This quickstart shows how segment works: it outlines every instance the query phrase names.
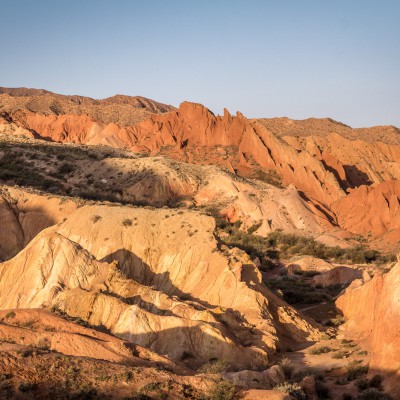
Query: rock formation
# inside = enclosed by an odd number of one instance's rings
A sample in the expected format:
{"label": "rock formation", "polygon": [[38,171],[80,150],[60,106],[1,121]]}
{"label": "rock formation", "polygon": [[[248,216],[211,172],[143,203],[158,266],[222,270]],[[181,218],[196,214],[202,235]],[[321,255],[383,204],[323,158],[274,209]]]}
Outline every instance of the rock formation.
{"label": "rock formation", "polygon": [[[109,99],[95,100],[80,96],[63,96],[40,90],[2,88],[0,98],[3,112],[0,122],[0,131],[9,135],[22,135],[65,143],[104,145],[130,150],[136,153],[160,154],[192,164],[215,165],[240,176],[262,179],[273,182],[276,177],[285,186],[293,185],[295,190],[289,191],[286,199],[279,200],[279,204],[297,203],[295,214],[299,217],[290,216],[292,226],[309,234],[318,234],[326,230],[344,230],[354,234],[369,235],[380,237],[391,231],[386,240],[394,244],[398,237],[399,220],[395,217],[397,188],[396,182],[372,189],[367,189],[373,183],[377,184],[400,178],[398,131],[395,127],[377,127],[366,129],[355,129],[328,119],[297,121],[285,119],[271,119],[249,120],[239,113],[233,116],[225,109],[223,116],[216,116],[203,105],[185,102],[176,109],[145,99],[117,95]],[[274,215],[270,218],[260,207],[246,206],[247,199],[242,198],[235,204],[227,205],[225,214],[231,221],[239,218],[254,223],[256,218],[264,220],[259,233],[264,234],[275,229],[286,229],[288,225],[282,215]],[[145,110],[144,118],[127,117],[118,107],[129,107],[130,112]],[[383,207],[376,207],[368,217],[371,205],[377,199]],[[123,192],[122,199],[128,202],[130,196]],[[119,111],[112,112],[106,107],[117,107]],[[355,204],[360,205],[363,211],[357,210]],[[345,213],[351,208],[350,217]],[[163,184],[165,189],[172,183]],[[272,226],[265,221],[273,220]],[[382,195],[376,195],[382,189]]]}
{"label": "rock formation", "polygon": [[69,215],[64,222],[42,231],[17,256],[0,265],[0,297],[4,308],[32,308],[57,306],[69,315],[82,318],[95,326],[105,326],[115,335],[144,346],[178,360],[189,354],[195,355],[197,362],[216,358],[249,366],[260,363],[278,348],[287,345],[288,341],[299,341],[318,336],[318,330],[265,288],[258,271],[247,256],[238,250],[219,249],[213,236],[214,224],[213,219],[196,213],[167,210],[148,210],[128,207],[84,206]]}
{"label": "rock formation", "polygon": [[[315,399],[320,383],[303,368],[314,356],[308,345],[342,345],[335,337],[338,328],[320,326],[340,320],[332,302],[343,286],[350,285],[336,303],[346,316],[345,334],[370,348],[373,370],[399,373],[396,319],[399,266],[383,276],[380,265],[335,265],[341,260],[367,260],[361,252],[371,246],[371,261],[376,254],[373,245],[396,247],[399,236],[400,150],[397,127],[354,129],[331,120],[246,119],[242,114],[217,116],[200,104],[183,102],[178,109],[140,97],[116,96],[100,101],[81,96],[64,96],[41,90],[0,88],[0,219],[0,341],[0,377],[0,396],[10,396],[8,390],[34,372],[39,374],[36,398],[53,391],[52,380],[65,389],[72,382],[85,381],[70,364],[69,355],[99,388],[106,379],[99,364],[115,372],[113,379],[121,397],[133,397],[127,389],[139,390],[137,375],[131,386],[132,367],[143,367],[141,378],[152,387],[163,387],[158,397],[169,393],[180,399],[210,388],[218,379],[198,369],[220,363],[227,368],[218,376],[244,388],[252,388],[243,398],[284,397],[272,388],[288,378],[295,389]],[[63,366],[51,368],[48,378],[39,373],[46,363]],[[326,371],[325,357],[315,366]],[[328,385],[339,380],[339,375],[325,381]],[[393,377],[385,383],[386,387],[397,384]],[[376,275],[371,282],[367,270]],[[379,263],[390,260],[380,255]],[[354,358],[354,350],[345,353]]]}
{"label": "rock formation", "polygon": [[312,285],[319,285],[323,287],[327,287],[338,284],[344,287],[348,285],[355,280],[359,280],[360,279],[365,282],[370,281],[370,276],[367,271],[360,269],[350,267],[346,266],[337,266],[324,273],[317,275],[312,278]]}
{"label": "rock formation", "polygon": [[3,227],[0,233],[0,260],[6,260],[14,256],[28,244],[39,232],[48,227],[62,221],[68,215],[78,207],[79,201],[57,197],[56,196],[48,198],[44,196],[14,188],[4,186],[0,188],[0,215]]}
{"label": "rock formation", "polygon": [[356,189],[351,190],[348,196],[339,200],[332,205],[332,209],[335,213],[339,225],[344,228],[354,233],[365,236],[369,234],[377,235],[382,235],[392,230],[391,236],[400,238],[400,215],[399,211],[400,205],[400,181],[387,181],[380,184],[371,186],[362,186]]}
{"label": "rock formation", "polygon": [[129,96],[119,95],[100,100],[96,100],[85,96],[69,95],[62,95],[43,90],[22,88],[0,88],[0,101],[3,113],[11,113],[17,110],[22,110],[43,115],[86,115],[94,119],[107,124],[112,123],[118,123],[122,125],[130,125],[149,117],[153,113],[160,113],[170,111],[175,108],[143,97],[137,96],[133,97]]}
{"label": "rock formation", "polygon": [[376,275],[373,279],[361,285],[360,284],[349,287],[344,294],[337,299],[336,305],[343,313],[347,321],[343,328],[345,333],[363,343],[372,353],[371,369],[378,371],[395,373],[392,379],[388,384],[389,388],[394,389],[393,393],[398,394],[399,377],[400,365],[400,335],[399,326],[396,322],[399,318],[400,310],[399,303],[400,295],[399,291],[400,285],[400,263],[398,262],[389,273]]}

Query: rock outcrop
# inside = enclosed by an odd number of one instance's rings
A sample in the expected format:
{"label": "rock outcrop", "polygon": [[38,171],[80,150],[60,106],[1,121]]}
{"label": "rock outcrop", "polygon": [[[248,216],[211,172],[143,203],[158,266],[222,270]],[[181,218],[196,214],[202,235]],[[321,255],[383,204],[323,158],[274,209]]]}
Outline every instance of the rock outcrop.
{"label": "rock outcrop", "polygon": [[360,279],[365,282],[370,281],[370,276],[367,271],[364,270],[346,266],[337,266],[324,273],[317,275],[312,278],[312,284],[315,286],[319,286],[326,287],[339,284],[345,286],[349,285],[353,281]]}
{"label": "rock outcrop", "polygon": [[[336,305],[343,313],[347,321],[343,328],[345,333],[363,343],[372,354],[370,369],[380,372],[391,372],[396,374],[390,383],[392,389],[398,388],[400,380],[399,376],[400,366],[400,329],[397,322],[400,317],[400,308],[399,304],[400,294],[400,262],[388,273],[374,276],[374,278],[362,285],[355,285],[348,288],[344,294],[337,299]],[[393,393],[399,393],[395,389]]]}
{"label": "rock outcrop", "polygon": [[[232,170],[236,170],[249,175],[254,169],[275,171],[282,177],[285,184],[293,183],[299,189],[318,202],[327,205],[344,195],[334,175],[319,161],[306,152],[300,152],[275,136],[260,123],[248,121],[240,112],[235,118],[226,111],[223,117],[215,116],[206,108],[198,104],[185,102],[175,111],[158,115],[154,114],[147,119],[133,126],[122,127],[115,124],[105,124],[83,115],[43,115],[27,111],[17,111],[8,115],[14,124],[32,132],[36,136],[62,142],[70,142],[88,144],[105,144],[121,148],[129,148],[135,151],[158,152],[164,149],[170,156],[187,161],[221,165]],[[234,149],[232,156],[222,157],[219,149]],[[209,151],[210,148],[217,151]]]}
{"label": "rock outcrop", "polygon": [[397,231],[391,233],[392,237],[396,236],[400,239],[400,181],[387,181],[377,185],[371,186],[362,186],[356,189],[351,190],[349,195],[333,203],[332,210],[334,211],[339,225],[345,229],[359,235],[365,235],[372,234],[376,236],[385,234],[389,231]]}
{"label": "rock outcrop", "polygon": [[302,120],[293,120],[286,117],[281,118],[262,118],[256,119],[277,136],[285,138],[293,138],[291,137],[304,138],[312,137],[325,138],[333,134],[337,134],[344,138],[352,141],[357,140],[373,143],[379,142],[389,144],[400,144],[399,129],[393,126],[376,126],[368,128],[352,128],[347,125],[329,118],[310,118]]}
{"label": "rock outcrop", "polygon": [[398,140],[399,136],[397,132],[397,141],[394,143],[383,143],[384,135],[382,131],[377,128],[381,135],[376,135],[374,142],[369,136],[357,136],[351,139],[344,137],[337,133],[332,133],[326,136],[311,136],[303,137],[285,136],[284,140],[299,151],[306,151],[320,160],[326,167],[326,168],[334,173],[342,188],[349,189],[373,183],[382,183],[383,181],[400,179],[400,165],[399,161],[400,151],[400,146]]}
{"label": "rock outcrop", "polygon": [[271,389],[285,381],[285,376],[281,366],[275,365],[263,371],[256,371],[244,370],[236,372],[231,372],[223,374],[223,378],[235,384],[235,386],[252,389]]}
{"label": "rock outcrop", "polygon": [[0,216],[2,223],[2,228],[0,232],[0,260],[6,260],[14,256],[21,250],[42,230],[50,226],[60,222],[79,207],[79,202],[72,199],[62,198],[55,196],[45,196],[19,189],[4,186],[0,188]]}
{"label": "rock outcrop", "polygon": [[12,342],[19,345],[37,347],[76,357],[88,357],[94,359],[134,365],[152,366],[159,362],[174,369],[175,365],[171,360],[164,358],[146,349],[115,337],[75,323],[47,310],[41,309],[16,309],[12,310],[0,310],[0,317],[2,321],[0,328],[0,340]]}
{"label": "rock outcrop", "polygon": [[[0,132],[60,142],[94,145],[106,145],[139,153],[160,154],[192,164],[215,165],[232,173],[294,187],[281,203],[285,203],[295,200],[298,217],[289,219],[298,221],[296,229],[304,229],[305,233],[318,232],[335,227],[357,234],[379,236],[392,232],[387,239],[392,243],[398,240],[400,224],[396,215],[397,182],[372,189],[371,184],[400,179],[400,148],[397,129],[393,127],[376,127],[368,129],[355,129],[328,119],[318,120],[293,121],[288,119],[248,120],[238,112],[235,117],[225,110],[223,116],[216,116],[203,105],[185,102],[177,109],[144,99],[118,95],[108,99],[96,100],[80,96],[63,96],[40,90],[16,89],[2,89],[0,97],[3,112],[0,122]],[[263,234],[275,229],[286,229],[284,218],[280,215],[270,218],[262,211],[243,198],[234,204],[227,206],[225,215],[231,220],[248,218],[250,223],[262,215],[263,226],[258,233]],[[131,112],[146,112],[140,118],[128,117],[117,107],[128,107]],[[379,202],[378,212],[370,205],[375,201]],[[301,214],[307,215],[303,222]],[[272,228],[267,222],[273,220]],[[356,209],[360,204],[363,211]]]}
{"label": "rock outcrop", "polygon": [[69,215],[65,221],[43,231],[16,256],[0,265],[0,298],[4,308],[32,308],[57,306],[69,315],[82,318],[93,325],[105,326],[115,335],[177,360],[193,357],[198,363],[214,358],[224,359],[230,363],[253,367],[264,362],[277,348],[293,341],[303,341],[318,336],[318,330],[300,316],[297,312],[271,293],[261,282],[260,273],[244,253],[236,249],[219,249],[213,234],[214,220],[198,213],[168,210],[153,210],[106,206],[84,206]]}
{"label": "rock outcrop", "polygon": [[327,272],[333,268],[333,265],[319,258],[311,256],[299,256],[292,259],[288,262],[287,268],[289,273],[293,273],[296,271],[307,271],[319,273]]}

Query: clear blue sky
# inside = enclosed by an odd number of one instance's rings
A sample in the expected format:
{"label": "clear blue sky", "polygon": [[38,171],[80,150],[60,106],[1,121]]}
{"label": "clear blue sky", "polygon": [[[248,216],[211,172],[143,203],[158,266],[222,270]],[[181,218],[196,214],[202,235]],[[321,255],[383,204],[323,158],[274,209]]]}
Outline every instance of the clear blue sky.
{"label": "clear blue sky", "polygon": [[177,106],[181,101],[188,100],[202,103],[218,114],[225,106],[232,112],[239,110],[248,117],[286,116],[297,119],[312,117],[330,117],[356,127],[383,124],[400,125],[400,0],[116,0],[0,0],[1,12],[0,86],[42,88],[65,94],[78,94],[101,98],[117,94],[140,95]]}

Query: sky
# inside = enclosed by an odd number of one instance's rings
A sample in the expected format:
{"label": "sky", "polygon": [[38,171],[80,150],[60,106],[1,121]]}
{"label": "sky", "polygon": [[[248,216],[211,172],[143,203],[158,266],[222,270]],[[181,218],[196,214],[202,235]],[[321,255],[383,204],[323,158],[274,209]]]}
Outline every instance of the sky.
{"label": "sky", "polygon": [[0,86],[41,88],[64,94],[78,94],[96,98],[104,98],[116,94],[139,95],[177,106],[184,100],[201,103],[220,115],[225,107],[234,114],[238,110],[248,117],[287,117],[295,119],[329,117],[355,127],[378,125],[400,125],[400,0],[33,0],[0,0],[1,11]]}

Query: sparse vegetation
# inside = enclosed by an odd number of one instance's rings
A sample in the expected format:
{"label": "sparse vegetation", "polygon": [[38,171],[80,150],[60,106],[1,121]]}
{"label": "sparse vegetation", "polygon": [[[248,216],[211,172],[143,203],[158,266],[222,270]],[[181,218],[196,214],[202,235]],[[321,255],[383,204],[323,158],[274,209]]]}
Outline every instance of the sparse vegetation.
{"label": "sparse vegetation", "polygon": [[237,399],[237,390],[235,386],[230,382],[225,380],[222,380],[214,384],[209,393],[208,399],[207,397],[206,400],[233,400]]}
{"label": "sparse vegetation", "polygon": [[369,381],[369,387],[374,388],[381,390],[382,388],[382,384],[383,378],[381,375],[377,374],[376,373]]}
{"label": "sparse vegetation", "polygon": [[330,392],[328,388],[322,381],[318,380],[316,382],[316,392],[319,400],[331,399],[330,398]]}
{"label": "sparse vegetation", "polygon": [[276,279],[269,279],[266,283],[269,288],[276,292],[282,293],[282,296],[285,301],[292,305],[305,304],[314,304],[332,300],[333,296],[340,292],[340,290],[332,291],[331,288],[318,288],[311,285],[309,281],[298,279],[288,276],[284,276]]}
{"label": "sparse vegetation", "polygon": [[228,363],[227,363],[223,360],[214,360],[201,366],[198,370],[199,373],[214,374],[219,374],[227,371],[229,367]]}
{"label": "sparse vegetation", "polygon": [[158,390],[161,388],[161,383],[159,382],[150,382],[141,388],[140,391],[142,393],[146,393]]}
{"label": "sparse vegetation", "polygon": [[36,389],[37,387],[37,385],[35,383],[31,382],[21,382],[18,386],[18,390],[23,393],[31,391]]}
{"label": "sparse vegetation", "polygon": [[128,397],[126,397],[122,400],[151,400],[153,399],[149,396],[143,393],[141,393]]}
{"label": "sparse vegetation", "polygon": [[374,388],[371,388],[364,391],[359,395],[358,399],[361,400],[391,400],[392,398],[388,395]]}
{"label": "sparse vegetation", "polygon": [[47,350],[50,349],[51,343],[49,339],[47,338],[42,338],[36,343],[36,347],[43,350]]}
{"label": "sparse vegetation", "polygon": [[288,379],[292,378],[292,377],[295,371],[295,368],[293,364],[287,357],[283,358],[279,361],[279,365],[282,369],[287,380]]}
{"label": "sparse vegetation", "polygon": [[32,319],[30,319],[28,320],[18,324],[20,326],[26,328],[33,328],[36,321]]}
{"label": "sparse vegetation", "polygon": [[[80,171],[77,162],[91,160],[102,160],[114,153],[120,158],[137,158],[133,155],[101,146],[64,145],[55,143],[17,142],[9,142],[0,137],[0,181],[10,185],[17,185],[66,196],[81,197],[85,199],[99,201],[122,202],[122,188],[117,188],[112,184],[105,185],[94,178],[92,174],[88,174],[84,177],[80,176]],[[66,180],[66,176],[73,176],[79,179]],[[87,187],[91,185],[95,187]]]}
{"label": "sparse vegetation", "polygon": [[0,158],[0,180],[5,182],[22,186],[29,186],[33,188],[44,190],[48,192],[56,192],[60,189],[61,184],[55,180],[47,178],[46,174],[34,168],[32,162],[26,159],[22,153],[15,151],[9,151],[4,153]]}
{"label": "sparse vegetation", "polygon": [[73,172],[74,172],[75,168],[72,164],[68,163],[63,163],[58,169],[57,173],[63,177]]}
{"label": "sparse vegetation", "polygon": [[316,347],[310,350],[309,353],[313,355],[317,355],[324,354],[331,352],[333,350],[330,347],[326,346],[322,346],[320,347]]}
{"label": "sparse vegetation", "polygon": [[379,390],[383,390],[382,383],[383,379],[382,376],[377,374],[378,375],[374,375],[371,379],[361,379],[356,382],[356,385],[360,391],[363,391],[369,388],[373,388]]}
{"label": "sparse vegetation", "polygon": [[94,215],[92,218],[92,222],[95,223],[96,223],[102,219],[102,217],[98,215]]}
{"label": "sparse vegetation", "polygon": [[320,371],[319,373],[318,369],[311,367],[307,367],[295,373],[294,377],[297,381],[301,381],[304,377],[310,376],[314,376],[317,378],[321,377],[320,376]]}
{"label": "sparse vegetation", "polygon": [[306,400],[307,398],[306,394],[298,383],[292,383],[286,382],[276,386],[275,389],[282,392],[294,397],[295,399],[302,400]]}
{"label": "sparse vegetation", "polygon": [[346,376],[347,380],[354,380],[368,373],[368,369],[369,369],[368,365],[364,365],[359,361],[356,360],[349,363],[346,369]]}
{"label": "sparse vegetation", "polygon": [[336,351],[332,356],[333,359],[340,359],[347,358],[349,356],[349,352],[344,350],[338,350],[340,351]]}
{"label": "sparse vegetation", "polygon": [[345,318],[342,316],[338,316],[334,318],[333,318],[326,322],[326,326],[338,327],[346,322]]}
{"label": "sparse vegetation", "polygon": [[221,239],[226,245],[240,248],[247,252],[252,258],[259,257],[262,263],[264,259],[277,259],[282,258],[286,259],[296,255],[308,255],[334,262],[342,262],[362,264],[374,262],[381,263],[385,263],[396,259],[394,255],[386,256],[375,250],[371,250],[360,244],[350,248],[343,249],[337,246],[331,247],[317,241],[310,237],[301,236],[294,234],[289,234],[278,230],[270,233],[267,237],[262,237],[253,233],[253,230],[247,231],[239,229],[241,225],[240,221],[231,224],[220,216],[216,210],[210,210],[216,219],[218,229],[228,234],[227,236],[223,235]]}
{"label": "sparse vegetation", "polygon": [[17,350],[17,354],[24,358],[27,357],[31,356],[33,353],[34,352],[30,349],[23,349],[18,351]]}
{"label": "sparse vegetation", "polygon": [[283,188],[282,177],[278,175],[276,171],[274,170],[263,171],[261,170],[257,170],[249,177],[269,184],[279,188]]}
{"label": "sparse vegetation", "polygon": [[13,318],[14,318],[16,314],[15,313],[14,311],[9,311],[11,312],[7,312],[4,318],[6,319]]}
{"label": "sparse vegetation", "polygon": [[126,227],[131,226],[132,226],[132,220],[130,219],[125,219],[122,221],[122,225]]}

